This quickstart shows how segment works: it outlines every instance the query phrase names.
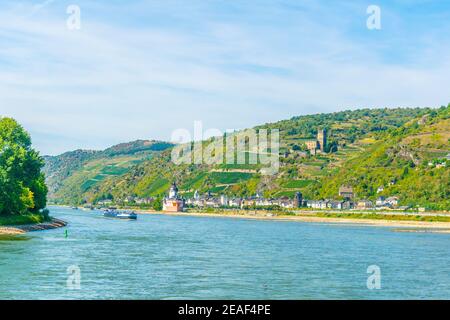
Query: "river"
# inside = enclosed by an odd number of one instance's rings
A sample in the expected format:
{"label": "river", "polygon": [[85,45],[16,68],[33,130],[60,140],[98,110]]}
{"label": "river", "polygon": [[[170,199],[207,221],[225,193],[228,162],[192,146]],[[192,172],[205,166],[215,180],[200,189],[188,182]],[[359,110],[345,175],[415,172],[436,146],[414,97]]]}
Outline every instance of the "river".
{"label": "river", "polygon": [[[51,207],[51,214],[70,223],[67,228],[30,233],[24,236],[0,239],[0,299],[450,299],[450,234],[400,233],[389,228],[314,223],[139,214],[137,222],[103,218],[100,211],[78,211],[64,208]],[[379,283],[381,288],[372,290],[368,289],[367,280],[372,275],[370,283]],[[366,273],[369,266],[379,268],[380,276]]]}

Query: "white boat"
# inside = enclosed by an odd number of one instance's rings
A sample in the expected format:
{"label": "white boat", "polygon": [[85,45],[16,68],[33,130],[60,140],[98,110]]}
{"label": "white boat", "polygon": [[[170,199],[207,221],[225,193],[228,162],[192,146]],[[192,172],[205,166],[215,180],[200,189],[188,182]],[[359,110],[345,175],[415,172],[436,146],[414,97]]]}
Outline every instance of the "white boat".
{"label": "white boat", "polygon": [[115,210],[106,210],[103,215],[104,215],[104,217],[120,219],[135,220],[137,219],[137,214],[133,212],[123,212]]}

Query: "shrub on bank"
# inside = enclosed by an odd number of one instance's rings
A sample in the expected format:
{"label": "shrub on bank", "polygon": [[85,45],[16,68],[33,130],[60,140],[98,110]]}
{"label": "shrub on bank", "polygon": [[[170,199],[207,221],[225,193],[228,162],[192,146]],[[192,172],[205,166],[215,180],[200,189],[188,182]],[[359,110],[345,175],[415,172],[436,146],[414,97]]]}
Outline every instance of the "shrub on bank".
{"label": "shrub on bank", "polygon": [[0,226],[1,226],[12,225],[10,226],[18,225],[35,224],[44,222],[45,221],[44,216],[40,214],[30,214],[26,215],[0,215]]}

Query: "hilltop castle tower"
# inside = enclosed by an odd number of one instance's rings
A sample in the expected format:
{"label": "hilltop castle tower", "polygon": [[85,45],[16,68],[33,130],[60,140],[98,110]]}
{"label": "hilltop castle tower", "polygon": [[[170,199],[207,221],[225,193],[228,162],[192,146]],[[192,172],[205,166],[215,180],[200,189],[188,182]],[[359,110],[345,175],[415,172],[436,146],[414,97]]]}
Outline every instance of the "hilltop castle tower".
{"label": "hilltop castle tower", "polygon": [[305,142],[305,144],[311,155],[316,155],[318,151],[319,150],[324,153],[326,149],[327,141],[327,129],[323,128],[325,129],[318,129],[317,136],[315,140],[310,140]]}
{"label": "hilltop castle tower", "polygon": [[320,150],[323,152],[325,152],[325,150],[327,142],[327,131],[324,127],[324,129],[319,129],[317,135],[317,141],[319,145]]}

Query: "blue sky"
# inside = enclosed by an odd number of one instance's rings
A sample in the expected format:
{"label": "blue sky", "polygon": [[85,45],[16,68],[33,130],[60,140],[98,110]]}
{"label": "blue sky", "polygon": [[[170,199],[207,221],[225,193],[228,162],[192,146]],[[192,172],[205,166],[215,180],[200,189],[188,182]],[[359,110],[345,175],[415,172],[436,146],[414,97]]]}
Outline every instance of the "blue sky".
{"label": "blue sky", "polygon": [[[169,140],[173,131],[183,127],[193,132],[193,121],[202,120],[204,128],[237,129],[305,114],[371,107],[426,106],[435,107],[449,103],[450,45],[450,1],[404,0],[391,1],[233,0],[97,1],[61,0],[21,1],[0,2],[0,115],[15,117],[31,133],[35,147],[44,154],[56,154],[77,148],[96,149],[139,138]],[[368,30],[366,8],[373,3],[381,8],[382,30]],[[81,8],[81,30],[68,30],[66,9],[72,3]]]}

